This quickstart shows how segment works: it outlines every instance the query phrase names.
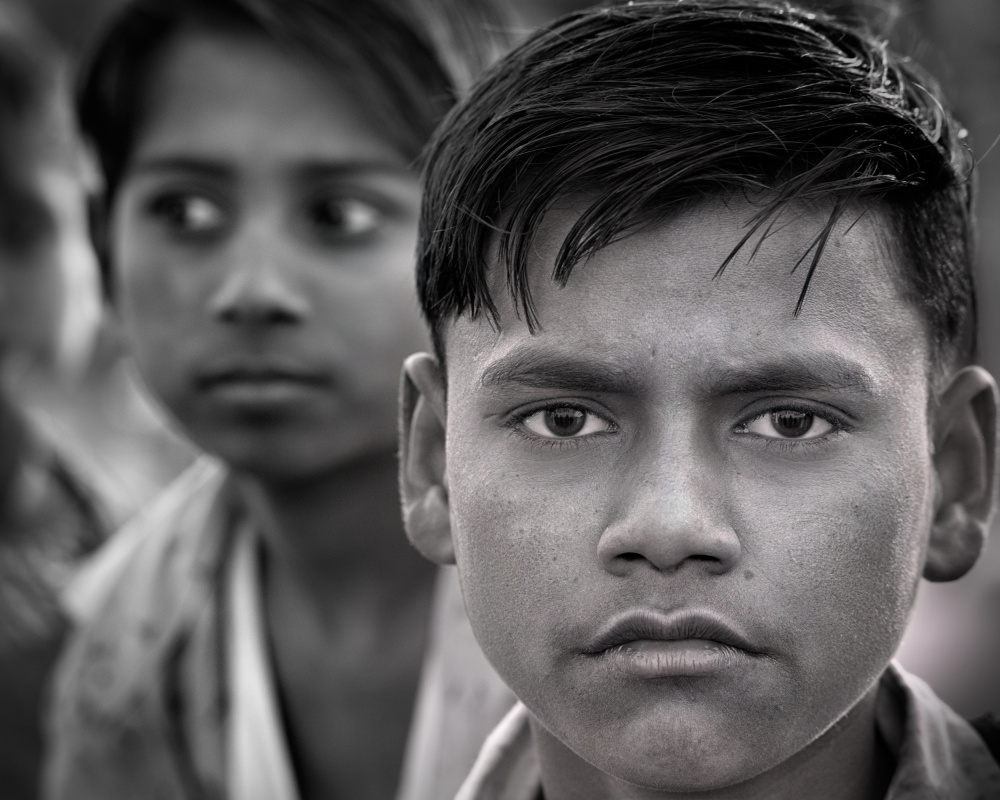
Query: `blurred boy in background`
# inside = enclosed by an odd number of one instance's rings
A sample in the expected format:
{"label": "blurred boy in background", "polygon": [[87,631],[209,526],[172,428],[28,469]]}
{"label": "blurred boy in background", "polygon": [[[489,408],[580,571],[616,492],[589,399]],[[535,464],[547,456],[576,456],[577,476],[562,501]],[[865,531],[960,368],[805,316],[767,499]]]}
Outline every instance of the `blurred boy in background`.
{"label": "blurred boy in background", "polygon": [[45,686],[67,628],[57,597],[81,559],[105,538],[105,524],[95,496],[53,445],[30,424],[17,399],[24,373],[39,363],[56,370],[76,345],[85,348],[86,330],[72,323],[82,319],[74,305],[86,303],[86,297],[72,290],[71,276],[92,273],[96,266],[86,242],[85,205],[64,71],[57,52],[20,5],[0,3],[0,411],[0,784],[4,798],[35,798],[42,744],[40,718]]}
{"label": "blurred boy in background", "polygon": [[193,442],[216,458],[197,465],[116,537],[69,594],[80,628],[61,669],[52,718],[53,747],[47,790],[56,798],[322,797],[389,798],[395,793],[423,656],[435,574],[403,543],[396,484],[396,375],[403,356],[424,339],[412,287],[412,264],[420,193],[411,165],[439,119],[487,51],[485,3],[321,0],[138,0],[126,6],[90,62],[79,101],[82,128],[97,150],[104,181],[104,255],[113,303],[143,381]]}

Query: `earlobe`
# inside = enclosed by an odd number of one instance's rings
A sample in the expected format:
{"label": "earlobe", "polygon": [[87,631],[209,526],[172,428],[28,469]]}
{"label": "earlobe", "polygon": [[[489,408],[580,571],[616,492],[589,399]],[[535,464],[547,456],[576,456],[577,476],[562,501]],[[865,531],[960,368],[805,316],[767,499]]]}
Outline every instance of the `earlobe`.
{"label": "earlobe", "polygon": [[404,524],[410,543],[426,558],[440,564],[454,563],[454,550],[451,537],[450,514],[445,465],[445,397],[443,377],[437,360],[429,354],[421,353],[409,357],[403,365],[400,395],[400,488],[402,497]]}
{"label": "earlobe", "polygon": [[997,430],[997,386],[991,375],[980,367],[967,367],[958,372],[941,396],[934,418],[935,442],[934,464],[939,488],[923,576],[932,581],[950,581],[961,577],[973,567],[981,552],[987,535],[996,497]]}

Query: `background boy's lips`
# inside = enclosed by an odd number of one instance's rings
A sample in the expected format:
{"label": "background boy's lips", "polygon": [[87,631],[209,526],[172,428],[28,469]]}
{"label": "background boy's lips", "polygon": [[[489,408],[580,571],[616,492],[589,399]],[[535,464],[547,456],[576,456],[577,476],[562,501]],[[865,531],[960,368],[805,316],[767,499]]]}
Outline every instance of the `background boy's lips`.
{"label": "background boy's lips", "polygon": [[262,383],[279,381],[286,382],[295,382],[316,385],[329,383],[329,378],[322,372],[295,365],[267,362],[245,362],[232,364],[201,372],[195,380],[199,388],[208,389],[221,385],[236,383]]}
{"label": "background boy's lips", "polygon": [[587,655],[596,655],[628,643],[644,640],[653,641],[701,640],[714,642],[744,651],[753,655],[761,655],[765,652],[752,644],[747,638],[717,616],[704,612],[678,612],[669,614],[639,609],[621,616],[604,627],[582,652]]}

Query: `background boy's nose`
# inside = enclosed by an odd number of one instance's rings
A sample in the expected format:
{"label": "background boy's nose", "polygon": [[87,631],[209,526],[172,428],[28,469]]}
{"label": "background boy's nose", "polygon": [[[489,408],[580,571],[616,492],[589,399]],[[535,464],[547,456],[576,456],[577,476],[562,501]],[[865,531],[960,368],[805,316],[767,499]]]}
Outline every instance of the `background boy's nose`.
{"label": "background boy's nose", "polygon": [[287,267],[276,258],[277,254],[266,252],[247,252],[247,248],[241,248],[242,252],[236,253],[224,277],[209,298],[209,312],[219,321],[234,324],[295,324],[304,320],[308,313],[309,305],[306,295],[296,284]]}
{"label": "background boy's nose", "polygon": [[598,554],[605,569],[613,574],[624,576],[645,564],[661,572],[670,572],[694,566],[713,574],[724,574],[739,562],[742,551],[741,543],[717,498],[719,494],[709,474],[682,466],[679,461],[669,474],[645,478],[637,492],[631,492],[623,504],[624,512],[604,530],[598,545]]}

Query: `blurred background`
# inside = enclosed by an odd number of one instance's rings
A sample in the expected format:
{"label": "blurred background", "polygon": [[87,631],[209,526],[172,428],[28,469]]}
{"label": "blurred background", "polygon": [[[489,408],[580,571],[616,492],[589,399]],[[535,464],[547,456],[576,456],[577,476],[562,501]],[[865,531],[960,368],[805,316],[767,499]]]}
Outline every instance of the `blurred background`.
{"label": "blurred background", "polygon": [[[978,208],[980,243],[978,270],[982,343],[980,361],[996,375],[1000,373],[1000,147],[990,150],[1000,135],[1000,3],[995,0],[911,0],[802,2],[841,14],[864,16],[887,35],[898,50],[911,55],[939,78],[968,131],[980,162]],[[22,391],[33,416],[62,440],[70,442],[110,500],[114,516],[121,521],[144,503],[195,457],[191,448],[173,433],[133,379],[118,342],[113,319],[104,318],[94,346],[82,348],[68,368],[37,372],[24,379]],[[957,711],[971,717],[989,711],[1000,714],[1000,526],[996,526],[984,558],[968,577],[954,584],[923,584],[911,627],[900,651],[900,659],[911,670],[925,678]],[[78,59],[120,0],[31,0],[30,6],[72,59]],[[592,4],[575,0],[509,0],[518,20],[518,32],[526,33],[556,16]],[[86,276],[76,276],[76,292],[95,292],[95,280]]]}

